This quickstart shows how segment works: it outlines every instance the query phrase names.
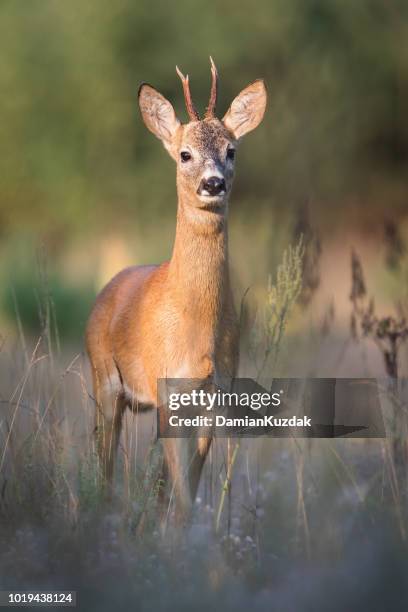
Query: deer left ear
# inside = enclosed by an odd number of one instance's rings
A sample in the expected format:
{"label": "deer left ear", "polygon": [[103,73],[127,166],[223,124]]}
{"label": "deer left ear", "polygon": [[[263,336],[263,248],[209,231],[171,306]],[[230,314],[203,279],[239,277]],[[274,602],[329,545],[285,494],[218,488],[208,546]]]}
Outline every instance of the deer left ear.
{"label": "deer left ear", "polygon": [[240,138],[257,127],[262,120],[265,112],[267,97],[266,87],[263,80],[257,80],[245,88],[233,101],[223,120],[224,125],[233,135],[236,140]]}

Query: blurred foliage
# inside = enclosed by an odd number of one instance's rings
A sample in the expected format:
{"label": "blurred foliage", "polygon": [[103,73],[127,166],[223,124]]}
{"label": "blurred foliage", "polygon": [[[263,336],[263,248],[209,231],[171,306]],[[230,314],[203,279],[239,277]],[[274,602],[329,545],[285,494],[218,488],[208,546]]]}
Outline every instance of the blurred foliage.
{"label": "blurred foliage", "polygon": [[0,9],[0,85],[2,92],[0,138],[0,227],[4,235],[29,227],[59,246],[75,232],[105,231],[109,226],[129,227],[129,219],[136,225],[174,214],[175,187],[173,163],[142,124],[137,111],[137,88],[143,79],[152,83],[174,102],[181,117],[185,118],[181,88],[174,69],[176,63],[191,75],[193,93],[199,107],[204,108],[208,98],[210,77],[208,55],[213,54],[221,75],[220,113],[224,112],[236,92],[259,75],[265,77],[271,95],[265,125],[252,136],[252,144],[241,148],[235,197],[243,208],[253,209],[254,200],[268,206],[287,206],[306,193],[319,201],[330,200],[330,209],[344,211],[339,199],[362,188],[378,175],[387,183],[401,180],[408,153],[408,118],[406,108],[408,93],[408,4],[403,0],[292,0],[259,0],[256,4],[223,0],[213,4],[199,0],[175,3],[120,0],[114,3],[105,0],[63,3],[56,0],[2,1]]}
{"label": "blurred foliage", "polygon": [[47,279],[47,287],[42,286],[39,280],[33,279],[32,275],[19,274],[18,276],[10,280],[0,302],[0,308],[11,321],[19,319],[23,327],[23,331],[31,336],[38,337],[44,330],[44,312],[49,300],[51,333],[53,337],[57,334],[62,340],[76,341],[84,336],[85,326],[95,295],[93,291],[85,287],[71,286],[58,276],[53,276]]}
{"label": "blurred foliage", "polygon": [[[83,261],[73,272],[92,266],[99,256],[94,247],[102,237],[115,231],[137,247],[135,261],[157,261],[167,257],[173,231],[176,204],[174,163],[142,123],[137,106],[137,92],[140,81],[149,81],[173,102],[182,121],[186,119],[181,85],[175,71],[176,63],[190,76],[193,95],[199,110],[207,104],[210,83],[209,54],[215,58],[221,77],[219,112],[221,117],[236,94],[257,77],[265,77],[269,92],[269,103],[264,123],[240,148],[231,219],[243,232],[234,240],[243,244],[250,228],[253,252],[247,261],[234,261],[241,271],[251,266],[251,282],[256,271],[265,276],[280,259],[280,245],[288,240],[280,235],[293,221],[300,202],[309,201],[312,224],[343,220],[350,224],[398,214],[407,209],[405,168],[408,157],[408,3],[404,0],[277,0],[203,2],[96,1],[63,3],[57,0],[3,0],[0,5],[0,87],[3,94],[0,99],[0,276],[9,275],[27,309],[29,326],[34,325],[35,310],[27,273],[17,280],[12,269],[13,245],[25,235],[35,244],[45,243],[57,275],[65,276],[58,261],[82,243]],[[84,293],[65,279],[54,287],[61,300],[61,317],[73,312],[74,292]],[[270,229],[270,256],[256,249],[265,227]],[[6,294],[0,300],[11,307]]]}

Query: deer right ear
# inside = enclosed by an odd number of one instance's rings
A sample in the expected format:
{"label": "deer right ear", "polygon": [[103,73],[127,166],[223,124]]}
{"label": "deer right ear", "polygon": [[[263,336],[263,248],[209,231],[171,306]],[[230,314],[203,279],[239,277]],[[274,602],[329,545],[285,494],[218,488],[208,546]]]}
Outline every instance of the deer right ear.
{"label": "deer right ear", "polygon": [[173,138],[180,124],[175,114],[172,104],[150,85],[143,83],[139,89],[138,99],[140,109],[144,122],[147,127],[155,136],[161,140],[168,151],[173,155],[172,150]]}

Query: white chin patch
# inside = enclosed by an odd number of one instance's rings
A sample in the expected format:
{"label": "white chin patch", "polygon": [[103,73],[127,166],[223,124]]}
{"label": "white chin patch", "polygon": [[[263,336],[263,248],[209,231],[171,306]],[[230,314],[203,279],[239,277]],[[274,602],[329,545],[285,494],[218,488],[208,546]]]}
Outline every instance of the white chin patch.
{"label": "white chin patch", "polygon": [[202,190],[198,196],[199,200],[205,203],[222,203],[225,198],[226,194],[227,193],[223,192],[220,194],[215,196],[211,196],[206,190]]}

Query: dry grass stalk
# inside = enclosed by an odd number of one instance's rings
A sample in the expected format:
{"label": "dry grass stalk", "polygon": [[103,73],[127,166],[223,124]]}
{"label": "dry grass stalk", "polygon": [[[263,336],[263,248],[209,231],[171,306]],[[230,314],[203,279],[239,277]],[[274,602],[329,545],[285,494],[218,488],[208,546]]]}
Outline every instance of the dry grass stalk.
{"label": "dry grass stalk", "polygon": [[399,405],[392,399],[398,397],[399,359],[400,350],[408,337],[408,325],[404,316],[377,316],[374,299],[368,297],[362,264],[357,252],[353,251],[351,257],[352,286],[350,296],[352,307],[350,326],[351,336],[357,341],[360,337],[372,339],[381,353],[386,374],[390,378],[388,389],[391,401],[389,405],[393,405],[393,413],[391,421],[392,457],[398,472],[401,472],[402,467],[406,464],[408,450],[405,438],[407,429],[403,411]]}

